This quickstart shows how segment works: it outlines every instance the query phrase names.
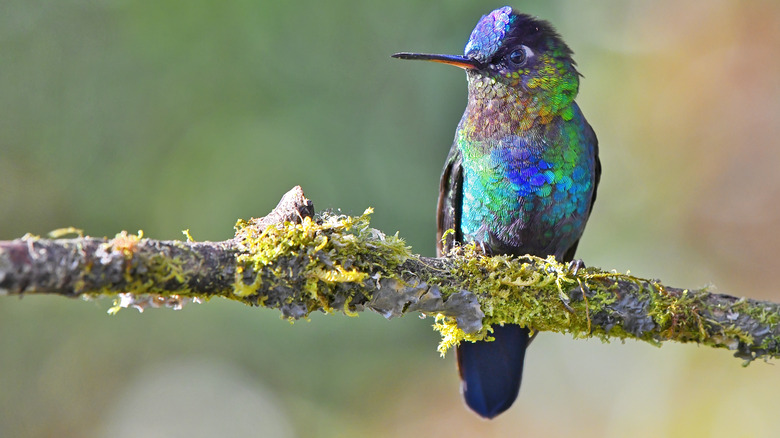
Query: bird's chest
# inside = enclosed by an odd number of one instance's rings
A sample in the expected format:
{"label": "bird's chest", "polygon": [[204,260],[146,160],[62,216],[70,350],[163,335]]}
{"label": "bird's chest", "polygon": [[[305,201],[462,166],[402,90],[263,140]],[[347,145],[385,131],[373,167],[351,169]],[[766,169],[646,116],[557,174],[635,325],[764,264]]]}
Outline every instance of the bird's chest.
{"label": "bird's chest", "polygon": [[497,140],[487,140],[478,144],[465,142],[461,143],[463,184],[461,230],[465,239],[487,243],[494,251],[532,253],[540,255],[554,254],[567,248],[579,236],[586,217],[591,184],[585,152],[577,145],[567,146],[510,134]]}

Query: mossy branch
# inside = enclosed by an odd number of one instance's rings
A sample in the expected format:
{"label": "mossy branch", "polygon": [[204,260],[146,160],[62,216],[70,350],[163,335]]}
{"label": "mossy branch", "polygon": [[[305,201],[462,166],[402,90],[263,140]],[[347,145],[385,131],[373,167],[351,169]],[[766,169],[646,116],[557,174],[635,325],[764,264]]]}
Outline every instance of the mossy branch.
{"label": "mossy branch", "polygon": [[178,307],[190,300],[202,301],[218,296],[257,306],[279,309],[285,318],[299,319],[314,311],[354,313],[368,308],[390,318],[413,312],[436,315],[435,327],[443,334],[442,352],[459,341],[482,339],[489,334],[491,324],[515,323],[540,331],[571,333],[574,337],[631,338],[657,344],[663,341],[691,342],[734,350],[736,356],[748,360],[780,357],[780,304],[666,286],[657,281],[594,268],[582,268],[557,262],[554,258],[483,256],[472,246],[458,248],[447,258],[428,258],[414,255],[398,235],[387,235],[369,226],[370,209],[360,217],[326,214],[314,218],[312,205],[298,186],[286,194],[274,211],[264,218],[237,222],[235,238],[224,242],[158,241],[123,232],[112,239],[83,237],[46,239],[30,236],[0,243],[0,295],[55,294],[71,297],[115,296],[117,300],[112,312],[129,305],[140,309],[163,305]]}

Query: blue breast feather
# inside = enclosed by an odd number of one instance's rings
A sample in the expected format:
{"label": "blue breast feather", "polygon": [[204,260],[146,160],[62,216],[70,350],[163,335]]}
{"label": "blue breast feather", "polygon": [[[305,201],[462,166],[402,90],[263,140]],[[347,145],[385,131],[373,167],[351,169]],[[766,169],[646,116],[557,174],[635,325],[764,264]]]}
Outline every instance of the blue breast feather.
{"label": "blue breast feather", "polygon": [[[513,253],[529,253],[544,256],[553,254],[560,258],[581,235],[588,215],[593,188],[592,174],[594,170],[593,148],[579,132],[561,132],[567,142],[543,141],[512,134],[496,140],[484,139],[480,145],[471,144],[463,149],[463,198],[461,226],[465,241],[476,241],[494,244]],[[579,128],[575,125],[567,128]]]}

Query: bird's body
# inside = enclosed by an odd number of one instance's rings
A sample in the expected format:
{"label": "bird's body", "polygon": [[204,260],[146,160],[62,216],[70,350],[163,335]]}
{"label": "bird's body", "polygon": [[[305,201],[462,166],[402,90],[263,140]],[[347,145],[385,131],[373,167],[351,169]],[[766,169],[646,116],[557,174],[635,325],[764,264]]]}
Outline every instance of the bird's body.
{"label": "bird's body", "polygon": [[[457,130],[441,179],[437,216],[440,256],[445,255],[454,242],[474,242],[487,254],[554,256],[563,261],[571,261],[593,205],[600,174],[596,136],[574,100],[578,90],[579,77],[569,48],[548,23],[503,7],[483,17],[472,33],[463,56],[404,54],[394,55],[401,58],[433,60],[466,68],[468,81],[468,104]],[[507,409],[516,398],[519,390],[525,351],[529,341],[529,329],[512,324],[494,327],[494,342],[462,343],[458,348],[458,362],[467,404],[483,417],[492,418]],[[443,239],[444,233],[451,228],[455,232]]]}
{"label": "bird's body", "polygon": [[[508,97],[490,101],[480,100],[468,106],[459,126],[442,178],[438,216],[439,234],[454,228],[454,240],[462,242],[477,242],[489,254],[530,254],[542,256],[555,255],[559,260],[572,258],[566,254],[579,240],[589,213],[594,184],[593,180],[595,137],[576,104],[572,104],[572,118],[568,121],[558,117],[546,124],[529,122],[524,118],[504,124],[484,116],[484,107],[500,107],[515,114],[519,113]],[[441,256],[448,249],[442,244],[439,250]]]}

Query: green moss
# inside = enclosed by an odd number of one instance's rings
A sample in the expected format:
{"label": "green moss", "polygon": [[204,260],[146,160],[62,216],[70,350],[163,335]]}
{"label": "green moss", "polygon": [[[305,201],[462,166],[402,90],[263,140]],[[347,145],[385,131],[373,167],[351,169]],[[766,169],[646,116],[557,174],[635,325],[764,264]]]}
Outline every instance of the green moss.
{"label": "green moss", "polygon": [[461,341],[474,341],[488,339],[493,325],[509,323],[524,326],[536,331],[552,331],[572,333],[576,337],[592,336],[589,314],[592,308],[597,310],[614,301],[614,294],[597,293],[593,298],[574,301],[563,292],[579,286],[582,280],[565,264],[556,261],[554,257],[543,258],[526,256],[519,259],[511,256],[500,256],[486,257],[479,253],[474,245],[470,244],[457,249],[450,255],[455,262],[454,275],[461,278],[474,279],[463,284],[463,288],[476,294],[481,308],[485,314],[482,330],[477,333],[463,333],[451,318],[438,317],[434,328],[442,334],[443,340],[438,349],[441,353]]}
{"label": "green moss", "polygon": [[[425,274],[397,273],[398,267],[414,255],[398,235],[388,236],[369,226],[371,208],[362,215],[356,217],[326,214],[315,219],[305,218],[299,223],[286,223],[261,229],[259,220],[237,221],[235,241],[238,249],[232,293],[228,297],[246,304],[281,309],[283,317],[291,320],[307,317],[312,311],[341,312],[351,316],[372,299],[373,290],[384,280],[382,291],[373,305],[382,300],[386,317],[402,315],[424,293],[428,303],[446,301],[454,294],[461,294],[446,311],[451,313],[435,315],[434,327],[443,337],[438,349],[442,353],[460,342],[491,340],[492,327],[497,324],[517,324],[535,331],[551,331],[570,334],[575,338],[596,337],[602,340],[634,338],[657,345],[668,339],[734,349],[748,360],[757,355],[772,355],[780,341],[776,335],[758,335],[755,341],[743,327],[760,325],[774,331],[780,323],[780,315],[771,308],[746,301],[724,302],[713,301],[705,291],[668,291],[660,283],[625,274],[590,268],[575,269],[553,258],[496,256],[486,258],[473,244],[455,248],[448,257],[454,267],[450,270],[424,270]],[[179,299],[178,294],[207,299],[191,293],[186,284],[192,274],[185,263],[164,253],[154,254],[142,261],[136,249],[146,242],[141,232],[133,236],[122,232],[102,247],[106,257],[124,261],[125,271],[116,279],[96,283],[112,285],[96,293],[116,294],[107,288],[126,282],[126,291],[141,297],[137,302],[156,303]],[[461,316],[470,310],[474,310],[462,325],[474,332],[464,332],[453,315]],[[712,315],[726,314],[733,323],[713,324]],[[468,298],[461,304],[464,290],[473,293],[479,306]],[[485,314],[479,329],[480,310]],[[92,274],[88,266],[83,275]]]}
{"label": "green moss", "polygon": [[[263,304],[263,294],[271,292],[284,295],[282,302],[277,299],[274,304],[282,307],[286,304],[302,302],[306,309],[304,316],[314,309],[330,312],[341,310],[349,314],[353,313],[352,302],[358,294],[363,294],[365,299],[371,299],[363,285],[365,281],[377,281],[381,278],[394,277],[393,269],[412,256],[410,250],[397,235],[388,236],[368,226],[372,209],[368,208],[360,217],[325,214],[316,219],[306,217],[299,223],[286,223],[259,230],[254,221],[237,221],[236,234],[241,252],[237,259],[238,268],[234,285],[234,296],[242,301]],[[288,274],[295,269],[300,269],[303,279],[297,278]],[[332,306],[336,303],[340,303],[338,310]],[[247,284],[247,277],[255,279]]]}
{"label": "green moss", "polygon": [[[187,279],[191,275],[185,268],[185,262],[178,258],[162,253],[139,252],[138,248],[149,243],[148,239],[144,239],[142,230],[135,234],[129,234],[123,231],[101,246],[100,251],[108,258],[119,256],[124,259],[122,276],[124,292],[119,296],[127,302],[146,303],[137,305],[142,308],[148,305],[163,305],[185,299],[193,298],[206,301],[208,297],[194,295],[187,286]],[[88,265],[76,283],[75,290],[82,294],[91,296],[116,295],[116,278],[90,279],[90,283],[105,284],[101,290],[85,292],[88,277],[96,275],[92,265]],[[120,306],[121,299],[116,299],[112,308],[107,312],[114,314],[127,305]],[[103,275],[112,275],[114,271],[106,271]],[[171,282],[175,283],[174,287],[169,286]],[[176,289],[176,294],[170,291]]]}
{"label": "green moss", "polygon": [[743,313],[751,317],[762,324],[773,328],[777,327],[778,323],[780,323],[780,314],[776,313],[771,308],[760,306],[752,306],[745,300],[740,300],[732,306],[731,310],[735,312]]}
{"label": "green moss", "polygon": [[[535,331],[551,331],[571,334],[575,338],[596,337],[602,340],[634,338],[658,345],[663,338],[711,344],[715,343],[702,315],[705,310],[700,303],[700,296],[685,291],[682,295],[669,294],[660,283],[624,274],[588,268],[577,271],[551,257],[545,258],[525,256],[519,258],[506,256],[483,257],[473,244],[454,250],[451,255],[456,263],[455,276],[475,280],[464,283],[462,288],[474,292],[485,315],[482,330],[475,334],[464,333],[451,318],[439,317],[433,327],[442,334],[443,339],[439,347],[440,353],[462,341],[488,340],[492,325],[509,323],[523,326]],[[633,284],[632,300],[638,303],[645,303],[651,319],[628,331],[624,325],[614,324],[605,330],[604,324],[594,325],[591,318],[597,316],[602,319],[612,313],[619,297],[615,292],[621,283]],[[732,336],[744,342],[751,341],[747,335],[734,327],[726,327],[721,334],[727,337]],[[777,322],[777,315],[768,311],[753,317]],[[622,320],[622,315],[615,315],[614,320]]]}
{"label": "green moss", "polygon": [[85,237],[82,229],[76,228],[71,226],[71,227],[60,228],[53,230],[48,233],[48,236],[53,239],[59,239],[64,237],[68,235],[75,235],[81,238]]}
{"label": "green moss", "polygon": [[238,298],[241,299],[251,296],[257,293],[257,291],[261,285],[261,281],[259,276],[254,276],[252,281],[248,283],[243,280],[237,280],[244,277],[244,266],[237,266],[236,271],[236,281],[234,282],[233,295]]}
{"label": "green moss", "polygon": [[488,336],[488,332],[492,332],[492,327],[485,327],[484,330],[473,334],[467,333],[460,329],[455,320],[455,319],[438,313],[435,317],[433,328],[440,333],[442,339],[439,344],[437,349],[441,356],[445,356],[446,352],[451,348],[456,346],[461,342],[465,341],[470,342],[474,342],[482,340],[494,340]]}

